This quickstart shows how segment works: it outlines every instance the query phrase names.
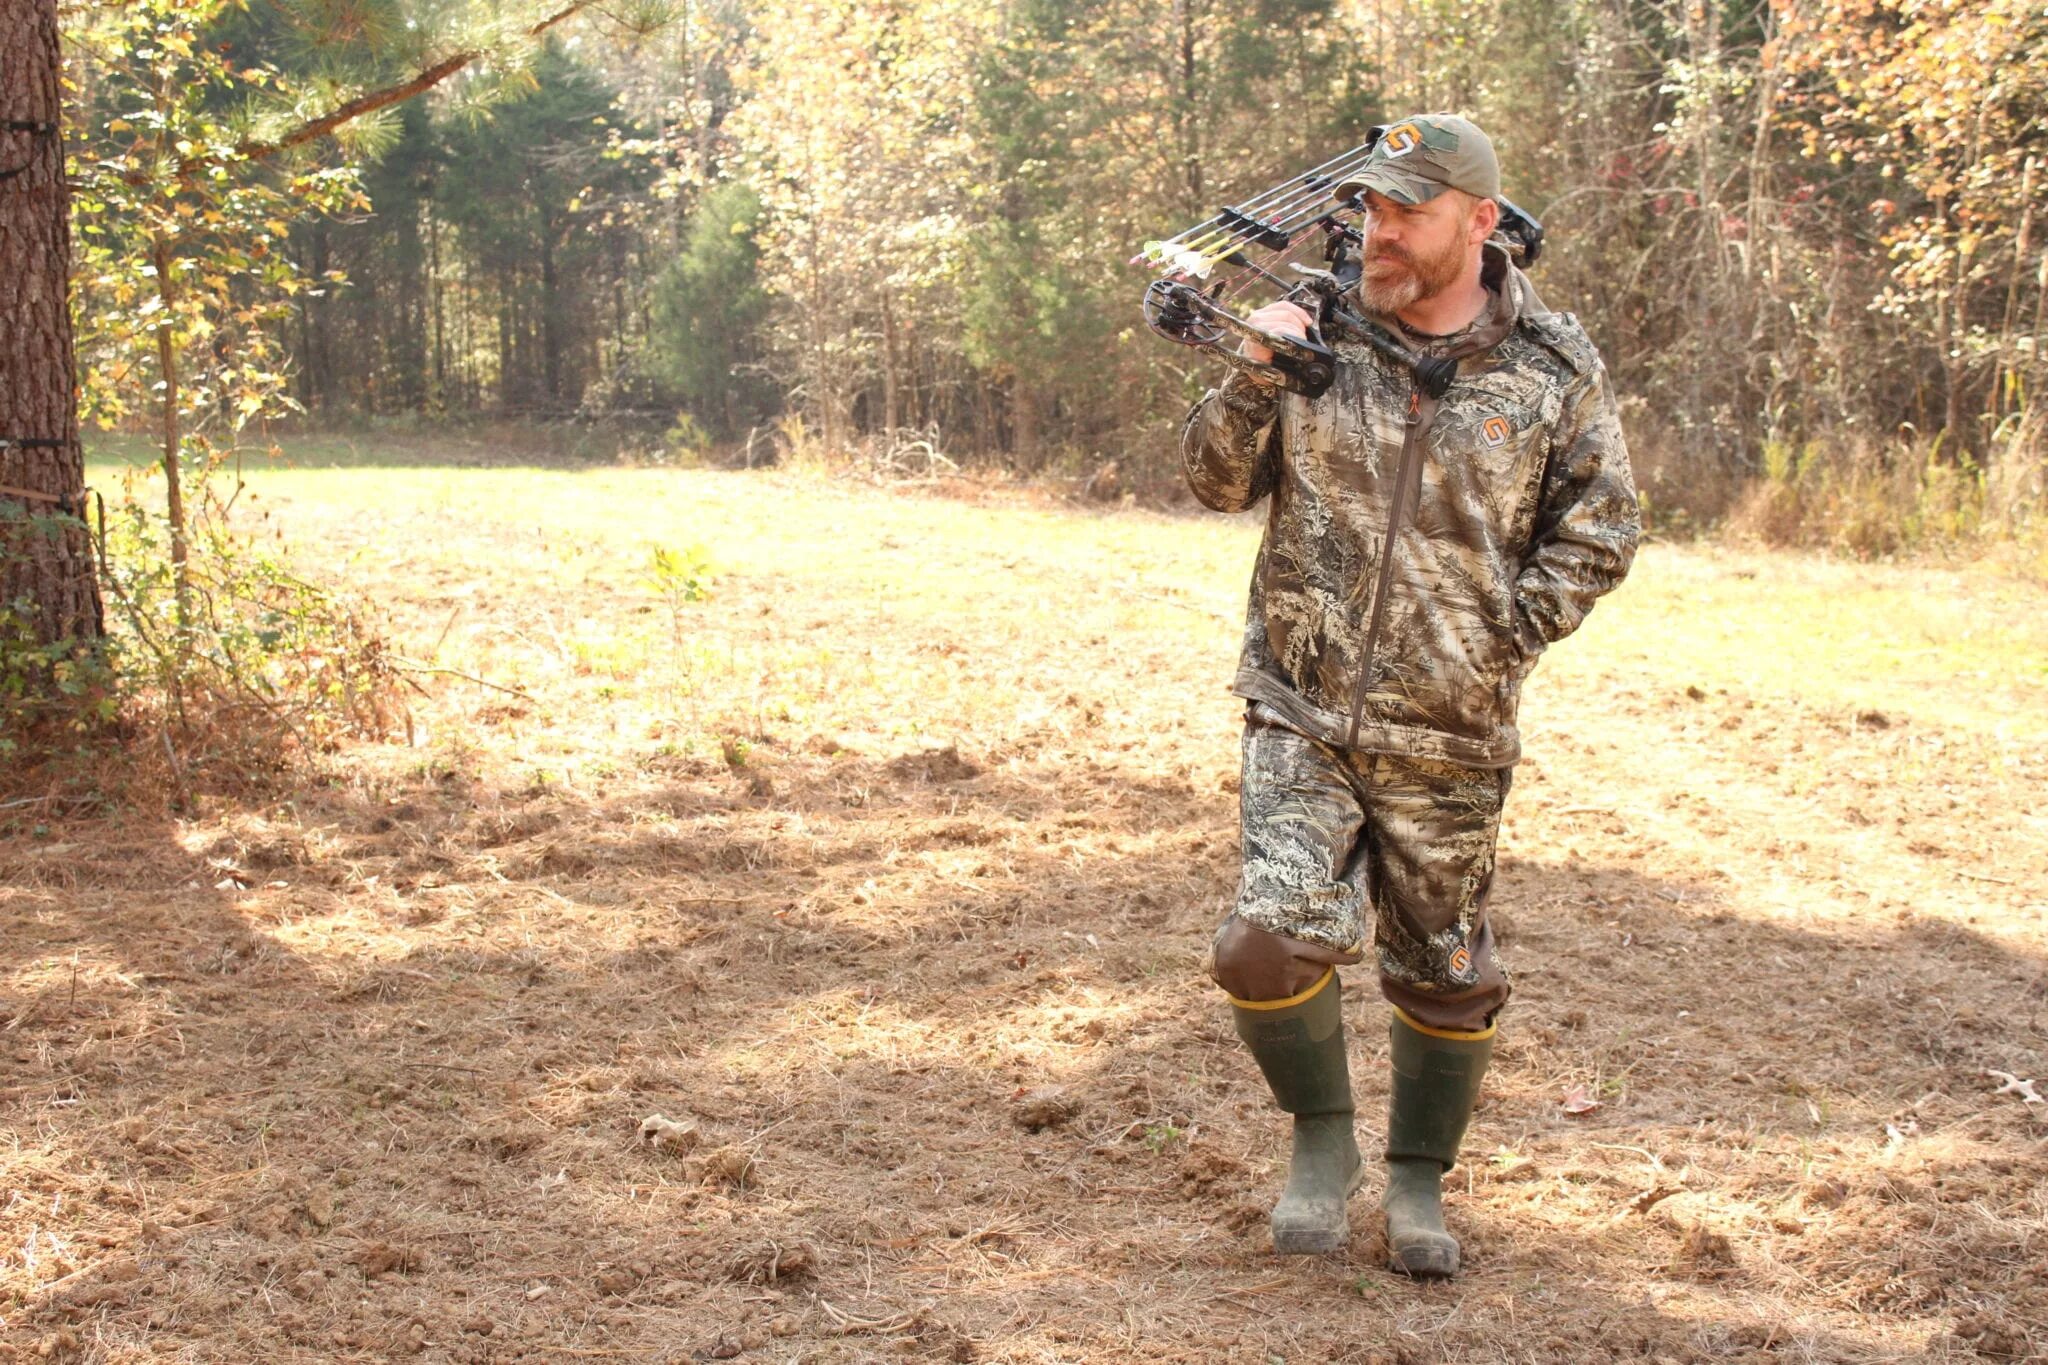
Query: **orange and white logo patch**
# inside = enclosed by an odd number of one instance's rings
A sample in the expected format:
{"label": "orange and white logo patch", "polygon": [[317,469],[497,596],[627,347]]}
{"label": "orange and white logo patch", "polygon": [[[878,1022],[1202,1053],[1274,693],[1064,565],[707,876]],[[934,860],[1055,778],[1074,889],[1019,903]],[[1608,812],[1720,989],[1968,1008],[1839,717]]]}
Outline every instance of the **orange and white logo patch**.
{"label": "orange and white logo patch", "polygon": [[1388,130],[1382,137],[1380,146],[1385,156],[1394,158],[1406,155],[1421,145],[1421,133],[1413,123],[1404,123]]}
{"label": "orange and white logo patch", "polygon": [[1486,418],[1481,429],[1483,439],[1489,447],[1497,448],[1505,444],[1513,430],[1506,418],[1497,415]]}
{"label": "orange and white logo patch", "polygon": [[1474,971],[1471,954],[1467,945],[1459,944],[1449,955],[1448,966],[1451,977],[1458,982],[1469,982],[1477,975]]}

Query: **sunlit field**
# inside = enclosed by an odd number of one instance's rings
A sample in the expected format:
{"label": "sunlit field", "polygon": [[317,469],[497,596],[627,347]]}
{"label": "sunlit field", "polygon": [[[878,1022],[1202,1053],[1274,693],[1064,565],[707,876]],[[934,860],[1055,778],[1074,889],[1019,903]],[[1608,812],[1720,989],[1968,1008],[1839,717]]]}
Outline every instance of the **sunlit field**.
{"label": "sunlit field", "polygon": [[[485,465],[489,455],[323,441],[249,473],[241,524],[285,539],[305,571],[370,601],[416,681],[409,726],[320,758],[316,777],[253,801],[208,798],[188,818],[76,823],[0,809],[0,1355],[85,1361],[863,1361],[1852,1361],[2028,1359],[2048,1354],[2048,758],[2048,591],[1977,568],[1864,564],[1660,541],[1531,681],[1494,905],[1517,988],[1448,1210],[1470,1269],[1450,1284],[1418,1286],[1384,1271],[1374,1177],[1352,1204],[1353,1243],[1337,1258],[1275,1259],[1263,1216],[1284,1172],[1285,1133],[1200,961],[1235,889],[1238,702],[1227,693],[1259,518],[1095,508],[971,483],[887,488],[813,473]],[[1385,1009],[1357,968],[1346,997],[1363,1144],[1383,1132]]]}

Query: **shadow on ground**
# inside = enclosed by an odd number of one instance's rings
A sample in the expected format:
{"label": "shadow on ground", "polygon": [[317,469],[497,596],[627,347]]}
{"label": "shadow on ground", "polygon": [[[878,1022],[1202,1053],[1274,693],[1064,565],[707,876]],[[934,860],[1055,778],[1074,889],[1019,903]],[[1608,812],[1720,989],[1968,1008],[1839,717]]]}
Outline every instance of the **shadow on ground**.
{"label": "shadow on ground", "polygon": [[[1,845],[0,1092],[12,1133],[4,1332],[53,1359],[490,1360],[532,1359],[1443,1360],[2011,1358],[2047,1348],[2048,1295],[2036,1273],[2048,1155],[2021,1105],[1991,1095],[1983,1071],[2015,1066],[2015,1014],[2030,1021],[2036,1063],[2048,963],[1936,917],[1822,930],[1757,918],[1707,885],[1598,865],[1505,861],[1496,903],[1517,986],[1453,1211],[1473,1264],[1455,1284],[1417,1288],[1384,1272],[1368,1185],[1344,1256],[1282,1263],[1266,1248],[1262,1212],[1281,1176],[1283,1134],[1198,962],[1235,885],[1234,798],[1150,773],[922,753],[787,755],[745,769],[682,766],[604,795],[492,792],[457,775],[377,798],[337,791],[199,828],[82,828],[68,857],[22,840]],[[1381,1131],[1383,1008],[1357,968],[1347,997],[1364,1142]],[[656,1151],[639,1126],[657,1112],[694,1133]],[[1558,1102],[1575,1086],[1601,1107],[1573,1117]]]}

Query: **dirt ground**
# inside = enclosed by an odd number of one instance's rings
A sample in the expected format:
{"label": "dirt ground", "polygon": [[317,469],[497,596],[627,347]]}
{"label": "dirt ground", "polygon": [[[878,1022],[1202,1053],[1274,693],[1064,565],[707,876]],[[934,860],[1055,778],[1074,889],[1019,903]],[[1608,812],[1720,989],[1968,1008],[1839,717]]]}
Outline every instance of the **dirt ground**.
{"label": "dirt ground", "polygon": [[[2048,592],[1986,573],[1651,543],[1630,582],[1532,680],[1494,905],[1517,986],[1448,1210],[1470,1266],[1454,1283],[1416,1286],[1384,1271],[1374,1179],[1355,1201],[1344,1255],[1278,1260],[1263,1221],[1284,1169],[1285,1134],[1200,962],[1236,887],[1236,702],[1226,694],[1257,519],[1076,509],[974,490],[902,491],[785,473],[362,468],[262,473],[252,502],[314,568],[384,603],[403,651],[436,667],[412,736],[335,753],[301,789],[171,817],[62,820],[21,796],[0,815],[0,1358],[70,1361],[1473,1361],[2048,1360],[2048,1103],[2048,759]],[[1347,994],[1362,1143],[1383,1132],[1385,1008],[1358,968]],[[657,546],[710,574],[659,571]]]}

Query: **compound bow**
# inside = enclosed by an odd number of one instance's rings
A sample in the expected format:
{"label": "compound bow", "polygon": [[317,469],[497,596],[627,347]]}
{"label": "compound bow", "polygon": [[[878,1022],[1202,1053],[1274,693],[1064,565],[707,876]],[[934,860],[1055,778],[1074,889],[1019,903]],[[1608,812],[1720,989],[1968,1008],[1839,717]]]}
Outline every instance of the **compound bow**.
{"label": "compound bow", "polygon": [[[1455,361],[1418,355],[1397,338],[1344,306],[1343,297],[1361,279],[1363,232],[1356,222],[1366,213],[1362,189],[1338,198],[1336,191],[1357,177],[1388,128],[1375,126],[1359,146],[1264,191],[1171,238],[1147,243],[1131,263],[1167,270],[1144,291],[1143,314],[1148,327],[1171,341],[1208,350],[1233,366],[1286,389],[1314,398],[1334,381],[1335,356],[1321,338],[1332,336],[1363,342],[1394,363],[1412,371],[1422,391],[1440,398],[1456,372]],[[1258,329],[1222,302],[1261,282],[1278,289],[1276,299],[1303,306],[1317,322],[1308,338],[1295,338]],[[1543,229],[1538,221],[1503,197],[1497,236],[1518,265],[1533,263],[1542,251]],[[1225,342],[1233,338],[1255,342],[1273,353],[1270,363],[1253,361]],[[1319,244],[1324,269],[1300,261]]]}

